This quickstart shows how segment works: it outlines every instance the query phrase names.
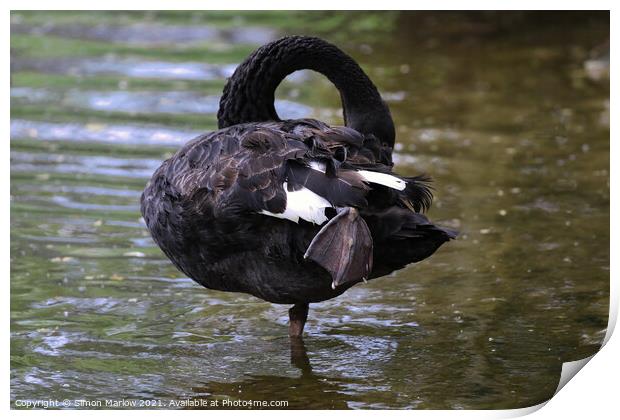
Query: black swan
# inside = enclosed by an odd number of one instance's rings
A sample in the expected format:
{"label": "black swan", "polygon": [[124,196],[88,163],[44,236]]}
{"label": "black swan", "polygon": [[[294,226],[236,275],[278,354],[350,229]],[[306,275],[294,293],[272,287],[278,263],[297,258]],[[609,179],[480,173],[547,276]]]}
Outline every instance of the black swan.
{"label": "black swan", "polygon": [[[250,294],[273,303],[294,305],[289,311],[289,336],[301,336],[307,318],[309,303],[335,298],[357,283],[386,275],[409,264],[429,257],[445,242],[455,237],[456,232],[433,225],[421,212],[430,206],[432,197],[427,176],[403,177],[393,174],[392,150],[396,135],[390,112],[374,85],[355,61],[335,46],[318,38],[296,36],[286,37],[263,46],[250,55],[236,70],[225,86],[218,114],[218,131],[202,135],[186,144],[156,170],[141,197],[141,213],[154,240],[178,269],[206,288]],[[280,120],[274,107],[274,92],[286,75],[301,69],[309,69],[322,73],[340,90],[346,127],[332,127],[314,119]]]}

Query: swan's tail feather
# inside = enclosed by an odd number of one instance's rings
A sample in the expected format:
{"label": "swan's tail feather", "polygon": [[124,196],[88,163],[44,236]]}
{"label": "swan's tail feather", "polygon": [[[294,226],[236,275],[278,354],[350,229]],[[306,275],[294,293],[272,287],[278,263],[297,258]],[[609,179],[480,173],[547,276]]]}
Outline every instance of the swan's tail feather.
{"label": "swan's tail feather", "polygon": [[431,207],[433,198],[431,183],[432,179],[426,175],[420,175],[413,177],[405,177],[401,178],[406,182],[406,188],[399,193],[399,198],[402,204],[403,204],[410,209],[416,212],[425,212]]}
{"label": "swan's tail feather", "polygon": [[362,212],[363,216],[372,233],[374,247],[373,251],[375,264],[371,278],[379,277],[400,269],[411,263],[418,262],[432,255],[442,244],[456,238],[458,232],[453,230],[435,225],[424,215],[401,208],[394,207],[380,212]]}

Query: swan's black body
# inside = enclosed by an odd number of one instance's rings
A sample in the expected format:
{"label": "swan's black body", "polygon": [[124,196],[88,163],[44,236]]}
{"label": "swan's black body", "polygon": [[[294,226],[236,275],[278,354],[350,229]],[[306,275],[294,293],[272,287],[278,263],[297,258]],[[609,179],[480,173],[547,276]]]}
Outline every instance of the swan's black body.
{"label": "swan's black body", "polygon": [[[220,130],[199,137],[184,146],[155,172],[142,197],[142,214],[155,241],[180,270],[207,288],[248,293],[274,303],[305,304],[333,298],[363,279],[379,277],[429,256],[444,242],[455,236],[453,232],[433,225],[419,212],[430,205],[431,197],[425,177],[397,178],[391,173],[394,129],[389,111],[372,83],[354,61],[332,45],[315,38],[291,37],[263,46],[241,64],[225,88],[218,115]],[[273,106],[274,91],[285,75],[302,68],[309,68],[325,74],[341,91],[347,127],[331,127],[312,119],[280,121]],[[301,219],[296,222],[282,219],[290,210],[295,192],[305,191],[311,199],[329,201],[329,208],[321,208],[313,217],[332,221],[317,224]],[[397,188],[390,187],[392,181],[398,182]]]}

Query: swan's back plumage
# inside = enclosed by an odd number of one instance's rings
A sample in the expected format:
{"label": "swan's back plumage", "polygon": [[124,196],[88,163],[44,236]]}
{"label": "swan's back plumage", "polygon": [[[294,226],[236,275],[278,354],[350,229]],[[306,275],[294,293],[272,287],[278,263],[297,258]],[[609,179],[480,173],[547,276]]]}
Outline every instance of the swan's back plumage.
{"label": "swan's back plumage", "polygon": [[[162,189],[189,210],[213,218],[230,218],[252,213],[267,212],[277,214],[286,211],[286,192],[306,188],[328,201],[334,207],[350,207],[365,208],[371,205],[376,208],[398,205],[419,210],[430,206],[431,194],[425,179],[408,179],[409,188],[404,191],[369,182],[364,174],[368,172],[391,177],[391,163],[386,152],[373,136],[365,136],[347,127],[331,127],[317,120],[304,119],[289,121],[238,125],[199,137],[183,147],[156,172],[146,189],[143,200],[143,208],[148,224],[159,205],[155,200]],[[388,198],[369,203],[368,196],[371,189],[380,189]],[[316,169],[316,163],[323,165],[324,170]]]}

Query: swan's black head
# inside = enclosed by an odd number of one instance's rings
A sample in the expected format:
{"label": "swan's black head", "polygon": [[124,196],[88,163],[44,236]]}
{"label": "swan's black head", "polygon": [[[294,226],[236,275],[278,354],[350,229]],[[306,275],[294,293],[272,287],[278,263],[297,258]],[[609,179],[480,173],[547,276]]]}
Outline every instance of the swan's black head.
{"label": "swan's black head", "polygon": [[353,128],[361,133],[368,134],[372,134],[380,140],[384,147],[392,149],[394,147],[395,137],[395,129],[387,104],[384,103],[385,109],[389,117],[387,119],[385,113],[373,111],[365,112],[350,112],[349,114],[345,113],[345,122],[347,126]]}
{"label": "swan's black head", "polygon": [[276,88],[286,76],[297,70],[308,69],[322,73],[336,86],[341,94],[345,125],[362,133],[374,135],[389,147],[393,147],[395,135],[394,125],[388,106],[382,99],[376,87],[356,62],[341,50],[332,44],[315,37],[294,36],[283,38],[265,45],[253,52],[236,70],[225,87],[220,103],[218,115],[219,129],[242,123],[280,120],[274,106]]}

